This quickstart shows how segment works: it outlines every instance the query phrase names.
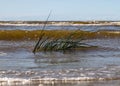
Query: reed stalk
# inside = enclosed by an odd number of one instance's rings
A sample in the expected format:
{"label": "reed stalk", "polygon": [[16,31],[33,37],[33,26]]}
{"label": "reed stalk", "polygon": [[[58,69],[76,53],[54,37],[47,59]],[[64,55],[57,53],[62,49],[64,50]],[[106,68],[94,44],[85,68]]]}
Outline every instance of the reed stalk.
{"label": "reed stalk", "polygon": [[51,10],[48,16],[46,21],[45,22],[40,34],[39,39],[34,48],[33,51],[34,55],[36,52],[38,47],[41,47],[37,45],[41,44],[40,43],[40,42],[44,36],[44,30],[48,22],[48,20],[50,16],[52,11]]}

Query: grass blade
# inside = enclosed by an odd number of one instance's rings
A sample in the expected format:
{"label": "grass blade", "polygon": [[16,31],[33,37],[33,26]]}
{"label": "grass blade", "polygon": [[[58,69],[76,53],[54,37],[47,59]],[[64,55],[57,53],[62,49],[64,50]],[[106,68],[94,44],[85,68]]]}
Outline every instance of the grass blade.
{"label": "grass blade", "polygon": [[38,46],[44,35],[44,32],[43,32],[48,22],[48,20],[50,16],[52,11],[50,11],[49,16],[48,14],[47,20],[46,20],[42,29],[40,35],[39,39],[34,48],[33,51],[34,55],[36,53]]}

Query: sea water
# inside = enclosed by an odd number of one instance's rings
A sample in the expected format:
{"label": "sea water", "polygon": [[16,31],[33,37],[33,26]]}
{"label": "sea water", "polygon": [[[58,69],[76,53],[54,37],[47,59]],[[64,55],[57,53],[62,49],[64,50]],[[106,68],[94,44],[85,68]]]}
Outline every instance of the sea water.
{"label": "sea water", "polygon": [[[82,48],[79,50],[68,51],[62,52],[64,51],[56,52],[57,51],[49,52],[42,52],[42,51],[35,54],[32,53],[32,51],[36,42],[33,40],[27,41],[29,40],[18,40],[20,41],[12,40],[0,40],[0,86],[30,86],[81,86],[111,86],[119,86],[120,84],[120,41],[119,37],[115,38],[111,38],[93,39],[84,40],[84,42],[90,45],[99,46],[97,47],[86,48]],[[58,29],[66,29],[70,30],[73,29],[77,29],[94,32],[103,30],[102,31],[106,30],[114,32],[114,31],[119,32],[119,26],[49,26],[48,25],[47,30]],[[37,30],[43,27],[41,26],[0,26],[0,30],[30,30]]]}

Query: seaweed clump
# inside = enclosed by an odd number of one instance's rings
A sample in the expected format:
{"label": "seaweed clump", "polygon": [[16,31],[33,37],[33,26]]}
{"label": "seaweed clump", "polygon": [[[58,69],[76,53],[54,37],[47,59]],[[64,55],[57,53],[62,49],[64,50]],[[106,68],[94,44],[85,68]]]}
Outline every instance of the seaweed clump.
{"label": "seaweed clump", "polygon": [[74,39],[74,37],[75,33],[79,30],[75,30],[75,31],[70,33],[67,37],[63,38],[56,38],[56,39],[48,37],[45,36],[44,30],[46,26],[51,13],[52,12],[50,12],[44,25],[42,30],[41,31],[38,41],[35,46],[33,52],[34,54],[39,51],[58,51],[63,50],[63,51],[67,50],[76,49],[82,47],[86,47],[90,46],[86,44],[81,42],[83,39],[82,38]]}
{"label": "seaweed clump", "polygon": [[75,31],[70,33],[67,37],[63,38],[58,38],[46,37],[44,31],[42,31],[38,41],[36,44],[36,46],[34,48],[33,52],[34,54],[39,51],[62,51],[69,50],[78,49],[82,47],[89,47],[89,45],[81,41],[85,40],[79,37],[80,38],[74,38],[75,33],[76,35],[77,30]]}

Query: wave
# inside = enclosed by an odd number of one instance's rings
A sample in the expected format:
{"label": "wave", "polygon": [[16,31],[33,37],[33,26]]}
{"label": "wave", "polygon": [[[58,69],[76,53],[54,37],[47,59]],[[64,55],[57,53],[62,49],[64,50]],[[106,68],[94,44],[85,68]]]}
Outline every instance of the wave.
{"label": "wave", "polygon": [[[38,77],[26,79],[24,78],[8,78],[6,77],[0,78],[0,86],[4,86],[9,85],[9,86],[18,85],[29,85],[33,86],[34,85],[38,86],[40,84],[48,84],[63,83],[70,83],[68,84],[72,83],[70,84],[75,83],[79,83],[83,82],[83,81],[87,83],[87,82],[92,81],[105,81],[116,80],[120,80],[120,77],[109,77],[111,76],[105,77],[92,77],[88,76],[84,77],[86,76],[78,77],[80,76],[76,77],[66,77],[58,78],[46,77],[42,77],[36,76]],[[104,72],[106,72],[105,70]],[[92,76],[92,73],[91,74]]]}
{"label": "wave", "polygon": [[0,56],[6,56],[7,54],[8,53],[0,52]]}
{"label": "wave", "polygon": [[[57,85],[60,84],[70,84],[70,85],[75,83],[78,84],[83,83],[84,79],[86,82],[86,80],[89,80],[85,83],[87,84],[87,82],[92,81],[97,81],[98,79],[90,78],[86,77],[83,78],[83,79],[79,78],[72,78],[61,80],[58,79],[58,80],[54,78],[50,78],[38,79],[28,79],[14,78],[0,78],[0,86],[9,86],[7,85],[12,86],[17,86],[18,85],[25,86],[23,85],[27,86],[26,85],[32,86],[35,85],[33,86],[45,85],[43,84],[47,85],[45,84],[49,85],[54,84],[52,85],[57,84]],[[104,81],[107,80],[112,80],[112,79],[101,79],[103,78],[99,79],[100,80]],[[113,79],[114,80],[119,80],[115,78],[116,79]]]}
{"label": "wave", "polygon": [[[84,26],[104,26],[111,25],[116,26],[114,25],[118,26],[117,25],[119,26],[120,24],[118,23],[97,23],[83,22],[71,22],[73,21],[69,22],[71,21],[66,22],[68,21],[62,22],[64,21],[59,22],[61,21],[56,22],[52,21],[54,22],[50,21],[52,22],[48,22],[48,25],[54,25],[58,26],[65,25],[70,25],[77,26],[75,25],[79,26],[77,25]],[[45,21],[41,22],[31,22],[33,21],[25,22],[19,22],[15,21],[17,22],[0,22],[1,27],[2,25],[5,26],[37,26],[42,25],[46,22]]]}
{"label": "wave", "polygon": [[8,85],[11,86],[16,85],[14,86],[19,85],[23,85],[21,86],[26,85],[34,86],[33,85],[39,86],[39,84],[49,84],[47,85],[52,84],[59,84],[59,83],[63,84],[67,83],[66,84],[70,83],[68,84],[79,83],[80,83],[84,81],[87,83],[89,81],[99,81],[97,80],[101,81],[105,81],[108,80],[106,81],[111,80],[120,80],[120,78],[105,78],[107,79],[102,78],[96,79],[88,77],[84,77],[84,78],[79,77],[77,78],[70,78],[66,79],[68,78],[62,79],[51,78],[47,78],[41,79],[43,78],[39,79],[28,79],[14,78],[0,78],[0,86],[4,86]]}
{"label": "wave", "polygon": [[56,83],[60,82],[65,83],[73,83],[83,81],[102,81],[106,80],[104,81],[113,80],[120,80],[120,75],[118,74],[120,71],[120,66],[105,66],[107,67],[95,68],[85,68],[75,69],[71,69],[65,70],[67,69],[61,70],[63,69],[59,70],[53,70],[37,71],[30,70],[28,71],[15,71],[11,70],[5,71],[0,71],[0,74],[3,76],[4,74],[4,77],[1,77],[0,80],[0,84],[1,82],[3,83],[12,84],[16,83],[23,84],[33,83],[31,84],[42,83]]}
{"label": "wave", "polygon": [[[41,30],[30,30],[32,31],[24,30],[0,30],[0,40],[36,40],[38,39],[41,32]],[[97,32],[83,31],[79,30],[75,32],[74,38],[78,38],[89,39],[104,38],[111,38],[120,37],[120,31],[95,31]],[[64,38],[70,34],[72,32],[74,32],[74,30],[46,30],[44,31],[45,35],[45,36],[53,38]]]}

